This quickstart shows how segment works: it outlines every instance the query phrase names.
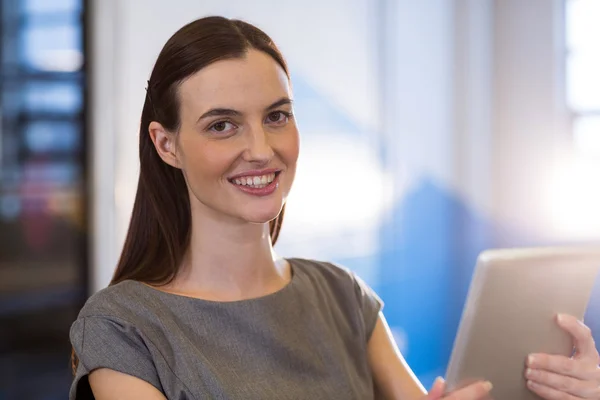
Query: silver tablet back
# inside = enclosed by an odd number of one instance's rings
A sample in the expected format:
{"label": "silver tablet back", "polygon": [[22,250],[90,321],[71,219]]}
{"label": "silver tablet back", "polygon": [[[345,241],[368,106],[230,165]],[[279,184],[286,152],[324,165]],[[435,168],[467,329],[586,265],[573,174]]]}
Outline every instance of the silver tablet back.
{"label": "silver tablet back", "polygon": [[573,353],[571,337],[557,326],[554,318],[557,313],[568,313],[582,320],[596,278],[600,270],[600,247],[594,248],[554,248],[491,250],[480,255],[472,281],[454,345],[446,376],[448,392],[475,380],[490,380],[494,386],[491,395],[496,400],[520,400],[541,399],[526,388],[524,379],[525,359],[529,353],[539,352],[569,356]]}

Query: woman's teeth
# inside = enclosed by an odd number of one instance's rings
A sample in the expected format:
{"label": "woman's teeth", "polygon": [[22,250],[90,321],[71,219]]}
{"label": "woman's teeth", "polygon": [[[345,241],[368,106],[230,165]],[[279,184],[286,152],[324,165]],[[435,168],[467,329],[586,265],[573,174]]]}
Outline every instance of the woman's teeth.
{"label": "woman's teeth", "polygon": [[275,177],[275,173],[266,175],[258,176],[249,177],[251,176],[245,177],[237,178],[233,180],[233,183],[240,185],[256,188],[262,188],[266,186],[272,182]]}

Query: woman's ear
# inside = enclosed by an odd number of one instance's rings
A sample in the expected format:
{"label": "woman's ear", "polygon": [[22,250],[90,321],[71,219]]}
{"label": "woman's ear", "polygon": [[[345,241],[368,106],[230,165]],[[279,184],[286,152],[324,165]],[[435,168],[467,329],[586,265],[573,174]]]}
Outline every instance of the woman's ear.
{"label": "woman's ear", "polygon": [[177,147],[175,142],[176,138],[175,134],[169,132],[159,123],[153,120],[149,125],[148,132],[158,154],[164,162],[176,168],[181,168],[179,159],[177,153]]}

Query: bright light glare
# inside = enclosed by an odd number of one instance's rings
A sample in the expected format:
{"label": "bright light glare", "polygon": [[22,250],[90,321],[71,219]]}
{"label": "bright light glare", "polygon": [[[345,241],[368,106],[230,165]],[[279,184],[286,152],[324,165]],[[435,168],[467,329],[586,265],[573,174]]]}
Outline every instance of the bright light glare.
{"label": "bright light glare", "polygon": [[569,106],[575,111],[580,112],[600,110],[600,78],[597,71],[600,71],[600,49],[598,45],[598,39],[600,35],[600,0],[568,0],[566,4],[566,44],[569,54],[567,61],[567,94]]}
{"label": "bright light glare", "polygon": [[596,0],[568,0],[566,9],[567,45],[571,50],[578,51],[583,49],[590,50],[597,48],[598,44],[598,37],[600,37],[600,1]]}
{"label": "bright light glare", "polygon": [[[289,248],[296,243],[304,242],[304,246],[309,247],[317,241],[326,241],[329,248],[345,249],[346,254],[364,253],[369,251],[366,241],[378,242],[372,236],[376,237],[384,212],[392,202],[385,189],[391,182],[385,172],[371,146],[358,138],[340,134],[322,134],[303,138],[301,157],[292,193],[286,207],[285,224],[282,246]],[[337,240],[344,243],[333,243]],[[360,251],[357,246],[364,247]]]}
{"label": "bright light glare", "polygon": [[386,182],[386,176],[376,156],[368,145],[352,137],[324,135],[314,138],[302,140],[302,152],[306,162],[300,161],[289,206],[290,219],[286,218],[286,224],[293,224],[296,230],[336,232],[340,230],[365,227],[371,225],[377,225],[381,222],[379,218],[384,207],[384,186]]}
{"label": "bright light glare", "polygon": [[577,158],[569,164],[563,166],[555,176],[551,183],[551,189],[549,195],[553,228],[557,236],[571,240],[582,240],[597,239],[600,234],[600,161],[587,158]]}
{"label": "bright light glare", "polygon": [[[577,150],[580,154],[591,157],[600,159],[600,116],[595,116],[591,117],[582,117],[577,119],[574,124],[574,139]],[[600,182],[600,177],[599,175],[596,182]]]}
{"label": "bright light glare", "polygon": [[571,55],[567,61],[567,95],[570,108],[575,111],[581,112],[592,111],[600,109],[600,76],[597,71],[600,71],[600,52],[590,52],[584,53],[577,52]]}

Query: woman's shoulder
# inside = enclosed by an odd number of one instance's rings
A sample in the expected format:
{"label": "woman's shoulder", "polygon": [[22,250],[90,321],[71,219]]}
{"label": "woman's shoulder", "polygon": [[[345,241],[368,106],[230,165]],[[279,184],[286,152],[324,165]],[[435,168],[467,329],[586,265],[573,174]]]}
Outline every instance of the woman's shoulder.
{"label": "woman's shoulder", "polygon": [[348,268],[335,262],[301,258],[291,258],[287,260],[292,264],[294,272],[304,276],[311,286],[315,286],[319,288],[345,292],[350,293],[354,291],[357,280],[357,276]]}
{"label": "woman's shoulder", "polygon": [[345,281],[352,280],[354,275],[351,270],[344,266],[330,261],[302,258],[288,258],[287,260],[291,263],[295,271],[300,270],[306,274],[325,278]]}
{"label": "woman's shoulder", "polygon": [[89,297],[85,304],[80,311],[79,318],[94,317],[113,317],[127,320],[146,312],[153,302],[150,291],[144,289],[144,284],[142,283],[130,280],[126,280],[100,290]]}
{"label": "woman's shoulder", "polygon": [[292,263],[294,270],[308,277],[311,282],[311,285],[353,295],[361,301],[366,297],[373,298],[377,303],[382,303],[382,301],[365,281],[350,269],[342,265],[333,262],[299,258],[292,258],[287,260]]}
{"label": "woman's shoulder", "polygon": [[309,288],[305,287],[303,291],[309,293],[314,290],[320,295],[316,298],[322,299],[330,306],[335,306],[340,314],[353,316],[361,321],[366,337],[370,336],[379,312],[383,306],[383,302],[368,284],[347,267],[331,262],[306,259],[293,258],[289,259],[296,273],[309,278],[304,280]]}

